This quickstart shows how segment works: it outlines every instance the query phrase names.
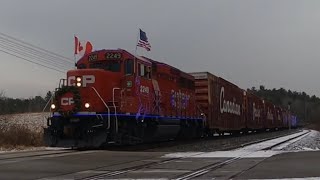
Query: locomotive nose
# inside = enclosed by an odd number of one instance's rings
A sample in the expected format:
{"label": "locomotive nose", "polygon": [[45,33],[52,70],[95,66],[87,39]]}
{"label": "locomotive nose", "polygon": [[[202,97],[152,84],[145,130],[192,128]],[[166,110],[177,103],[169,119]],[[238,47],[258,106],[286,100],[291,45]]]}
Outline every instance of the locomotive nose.
{"label": "locomotive nose", "polygon": [[[66,104],[66,109],[70,109],[75,108],[76,102],[75,100],[81,101],[81,111],[99,112],[103,112],[107,109],[106,104],[114,99],[114,95],[119,93],[118,92],[114,93],[114,89],[120,89],[121,74],[114,72],[104,70],[100,69],[81,69],[79,70],[72,70],[67,73],[68,79],[68,84],[78,87],[80,96],[73,95],[73,103],[72,99],[68,108]],[[66,102],[68,97],[66,93],[65,99]],[[75,97],[82,97],[80,99]]]}

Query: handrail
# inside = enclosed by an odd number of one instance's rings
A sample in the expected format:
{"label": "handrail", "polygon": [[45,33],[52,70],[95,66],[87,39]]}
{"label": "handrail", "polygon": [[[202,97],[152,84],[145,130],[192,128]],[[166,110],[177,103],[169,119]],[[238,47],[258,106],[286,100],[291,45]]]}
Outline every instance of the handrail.
{"label": "handrail", "polygon": [[108,111],[108,128],[107,129],[111,128],[110,127],[110,109],[103,99],[102,98],[98,92],[94,87],[91,87],[95,92],[103,103],[104,104]]}
{"label": "handrail", "polygon": [[116,88],[118,87],[114,88],[113,89],[113,102],[112,100],[114,109],[115,113],[114,111],[116,123],[116,133],[118,133],[118,124],[117,113],[115,103],[115,90],[120,90],[120,88]]}
{"label": "handrail", "polygon": [[[58,87],[60,88],[66,85],[66,79],[60,79],[60,81],[59,81],[59,86]],[[61,83],[61,82],[63,82]],[[62,84],[62,85],[61,85]]]}
{"label": "handrail", "polygon": [[[51,100],[51,103],[54,96],[55,91],[54,90],[51,96],[47,102],[45,106],[42,111],[43,112],[44,112],[48,105]],[[50,114],[51,112],[51,107],[50,109]]]}

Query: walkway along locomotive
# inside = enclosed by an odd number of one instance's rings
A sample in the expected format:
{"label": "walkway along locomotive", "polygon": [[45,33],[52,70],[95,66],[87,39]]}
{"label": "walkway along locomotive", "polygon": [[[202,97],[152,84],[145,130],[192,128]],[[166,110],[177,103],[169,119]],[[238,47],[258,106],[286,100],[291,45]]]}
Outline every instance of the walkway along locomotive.
{"label": "walkway along locomotive", "polygon": [[138,57],[122,49],[115,50],[99,50],[86,55],[77,62],[77,69],[68,71],[66,79],[61,79],[53,97],[51,107],[52,114],[47,121],[48,126],[45,130],[44,137],[46,144],[50,146],[69,147],[96,147],[110,143],[123,144],[131,144],[177,138],[191,138],[211,135],[216,132],[221,133],[227,132],[236,133],[243,131],[272,129],[286,127],[295,119],[290,113],[243,90],[230,82],[206,72],[196,73],[186,73],[169,65],[144,57]]}

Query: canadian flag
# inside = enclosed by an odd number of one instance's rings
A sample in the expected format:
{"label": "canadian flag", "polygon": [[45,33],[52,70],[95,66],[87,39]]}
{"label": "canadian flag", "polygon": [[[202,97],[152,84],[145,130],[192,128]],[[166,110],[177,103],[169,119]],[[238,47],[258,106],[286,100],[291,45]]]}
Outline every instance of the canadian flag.
{"label": "canadian flag", "polygon": [[[80,54],[78,55],[85,55],[92,52],[93,47],[91,43],[88,41],[84,42],[80,42],[78,38],[79,37],[74,36],[75,40],[75,49],[74,54],[76,55]],[[82,45],[85,44],[85,46]]]}

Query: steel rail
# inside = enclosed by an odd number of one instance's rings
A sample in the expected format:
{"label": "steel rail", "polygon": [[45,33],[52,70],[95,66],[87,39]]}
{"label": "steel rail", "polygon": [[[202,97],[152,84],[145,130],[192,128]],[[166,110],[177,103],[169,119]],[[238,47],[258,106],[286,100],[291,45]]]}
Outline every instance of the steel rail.
{"label": "steel rail", "polygon": [[[225,161],[218,163],[211,164],[201,168],[193,171],[193,172],[185,174],[181,176],[176,177],[175,180],[187,180],[191,179],[196,178],[205,174],[213,171],[223,167],[227,165],[235,162],[246,157],[247,156],[252,154],[256,152],[255,150],[254,152],[250,152],[246,154],[236,157],[228,159]],[[287,139],[275,144],[265,148],[261,149],[262,150],[268,150],[285,143],[294,139],[296,139],[307,134],[311,132],[310,129],[308,132],[295,136],[291,138]],[[259,163],[257,163],[243,171],[234,175],[232,175],[233,178],[246,171],[252,168],[258,164]]]}

